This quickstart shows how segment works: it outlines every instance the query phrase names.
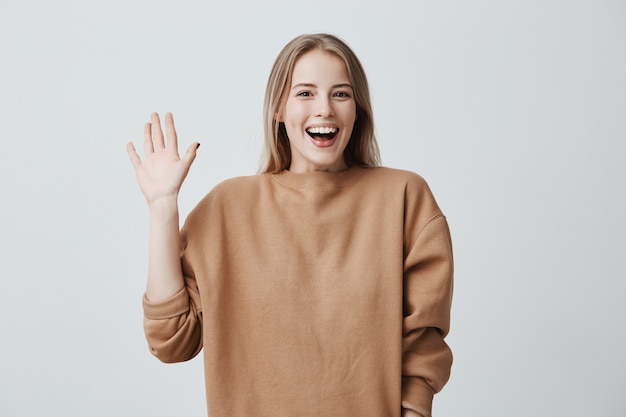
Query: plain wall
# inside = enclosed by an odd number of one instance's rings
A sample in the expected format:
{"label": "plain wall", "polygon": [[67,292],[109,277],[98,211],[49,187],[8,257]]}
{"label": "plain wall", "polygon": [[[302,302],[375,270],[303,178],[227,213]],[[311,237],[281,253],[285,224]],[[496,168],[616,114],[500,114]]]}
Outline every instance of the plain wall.
{"label": "plain wall", "polygon": [[385,165],[415,171],[426,177],[449,220],[454,240],[456,275],[452,330],[448,340],[456,356],[451,379],[434,403],[434,416],[626,416],[626,267],[626,163],[626,2],[617,0],[529,1],[251,1],[1,1],[0,6],[0,210],[0,415],[4,417],[61,416],[201,416],[206,415],[201,357],[185,364],[163,365],[149,354],[143,335],[141,301],[147,270],[148,213],[124,147],[130,139],[141,149],[142,129],[151,111],[174,112],[182,148],[197,140],[203,144],[180,195],[181,219],[213,185],[227,178],[256,173],[262,138],[261,103],[270,66],[282,46],[299,33],[326,31],[343,37],[359,55],[369,76],[379,140]]}

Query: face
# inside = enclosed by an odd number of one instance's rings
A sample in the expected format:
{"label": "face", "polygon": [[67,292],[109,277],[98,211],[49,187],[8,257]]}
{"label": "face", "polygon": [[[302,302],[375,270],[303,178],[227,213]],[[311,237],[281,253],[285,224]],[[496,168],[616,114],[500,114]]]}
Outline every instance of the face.
{"label": "face", "polygon": [[279,120],[284,123],[289,140],[291,152],[291,163],[289,170],[293,172],[322,171],[337,172],[348,168],[342,156],[351,136],[356,117],[356,106],[352,87],[345,64],[338,56],[319,50],[313,50],[300,57],[295,63],[285,105]]}

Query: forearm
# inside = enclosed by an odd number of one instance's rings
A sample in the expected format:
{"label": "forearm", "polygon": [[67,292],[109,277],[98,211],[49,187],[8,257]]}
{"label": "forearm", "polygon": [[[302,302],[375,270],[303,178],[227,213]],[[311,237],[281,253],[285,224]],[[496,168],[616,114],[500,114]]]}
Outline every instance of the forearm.
{"label": "forearm", "polygon": [[149,257],[148,276],[146,292],[146,297],[153,302],[162,301],[176,294],[184,285],[183,277],[180,259],[180,243],[179,218],[177,196],[167,197],[149,204],[150,218]]}

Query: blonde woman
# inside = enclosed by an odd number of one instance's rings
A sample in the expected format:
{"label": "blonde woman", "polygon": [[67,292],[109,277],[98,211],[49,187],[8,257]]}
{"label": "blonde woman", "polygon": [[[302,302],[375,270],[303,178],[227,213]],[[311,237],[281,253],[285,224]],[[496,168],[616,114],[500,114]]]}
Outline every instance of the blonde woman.
{"label": "blonde woman", "polygon": [[177,195],[200,145],[194,142],[180,158],[172,114],[166,114],[164,136],[158,114],[153,114],[144,131],[144,161],[129,143],[128,151],[149,206],[150,222],[148,283],[144,299],[145,331],[151,352],[163,362],[187,361],[203,350],[208,411],[211,417],[266,416],[270,417],[319,416],[399,417],[430,416],[433,396],[448,380],[453,355],[444,340],[449,329],[453,268],[452,249],[447,222],[424,180],[415,173],[381,167],[366,76],[356,54],[341,40],[329,34],[301,35],[285,46],[276,59],[269,78],[264,105],[265,155],[260,175],[230,179],[216,186],[191,212],[179,232]]}

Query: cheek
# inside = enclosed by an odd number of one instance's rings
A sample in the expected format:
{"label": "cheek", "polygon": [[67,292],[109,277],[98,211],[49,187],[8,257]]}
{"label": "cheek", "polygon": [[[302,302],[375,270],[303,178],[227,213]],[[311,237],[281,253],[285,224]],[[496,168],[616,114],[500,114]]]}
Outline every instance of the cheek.
{"label": "cheek", "polygon": [[351,108],[347,109],[346,110],[346,120],[350,120],[351,123],[349,124],[353,125],[355,124],[358,117],[356,106],[351,106]]}
{"label": "cheek", "polygon": [[356,126],[356,125],[358,118],[358,114],[355,105],[347,114],[348,114],[347,119],[349,119],[349,123],[347,123],[349,126],[350,133],[350,137]]}
{"label": "cheek", "polygon": [[293,125],[299,123],[301,119],[301,116],[303,112],[302,105],[298,105],[300,104],[296,102],[289,103],[289,101],[285,106],[285,107],[282,113],[282,120],[286,125],[289,124]]}

